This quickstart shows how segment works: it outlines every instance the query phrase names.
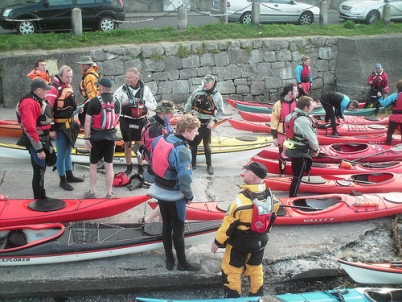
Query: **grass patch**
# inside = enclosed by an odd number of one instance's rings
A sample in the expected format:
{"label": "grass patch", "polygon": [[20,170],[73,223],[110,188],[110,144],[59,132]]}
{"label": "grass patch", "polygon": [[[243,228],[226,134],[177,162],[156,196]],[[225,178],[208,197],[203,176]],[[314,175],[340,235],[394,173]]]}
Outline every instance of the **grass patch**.
{"label": "grass patch", "polygon": [[27,51],[40,49],[47,50],[62,48],[66,49],[73,48],[126,44],[140,44],[164,42],[201,41],[212,40],[266,38],[270,37],[325,36],[360,36],[398,33],[402,32],[402,23],[392,23],[387,27],[382,21],[372,25],[361,24],[357,25],[348,21],[341,25],[332,25],[322,26],[318,24],[314,24],[310,26],[303,26],[288,24],[265,24],[257,27],[251,24],[245,25],[233,23],[226,25],[218,23],[201,26],[189,26],[187,30],[180,31],[171,27],[160,28],[156,29],[144,28],[129,30],[117,30],[109,32],[103,32],[99,31],[91,32],[86,32],[81,36],[76,36],[71,33],[53,33],[26,35],[1,35],[0,44],[0,52],[19,50],[25,50]]}

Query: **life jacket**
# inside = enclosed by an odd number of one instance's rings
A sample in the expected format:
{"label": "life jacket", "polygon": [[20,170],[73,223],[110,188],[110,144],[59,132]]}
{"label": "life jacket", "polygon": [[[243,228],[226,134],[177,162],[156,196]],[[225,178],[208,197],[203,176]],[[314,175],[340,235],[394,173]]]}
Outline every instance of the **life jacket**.
{"label": "life jacket", "polygon": [[303,69],[301,73],[301,82],[303,83],[310,82],[310,79],[311,69],[309,65],[301,64],[303,67]]}
{"label": "life jacket", "polygon": [[[289,102],[282,99],[280,100],[281,104],[281,111],[280,113],[279,122],[284,122],[287,115],[291,114],[296,106],[296,101],[297,100],[293,99]],[[284,126],[284,130],[286,134],[285,128]]]}
{"label": "life jacket", "polygon": [[392,113],[395,114],[402,114],[402,91],[399,91],[398,94],[397,99],[393,104]]}
{"label": "life jacket", "polygon": [[160,128],[163,136],[167,135],[168,134],[168,130],[162,125],[161,125],[156,121],[154,117],[151,117],[146,123],[142,130],[141,136],[141,140],[143,144],[145,150],[145,155],[144,159],[149,163],[149,159],[153,141],[156,139],[154,138],[150,138],[149,136],[150,128],[154,126]]}
{"label": "life jacket", "polygon": [[99,114],[94,115],[93,118],[92,129],[99,130],[106,130],[113,129],[117,126],[119,119],[119,114],[116,114],[115,110],[115,106],[114,102],[104,102],[101,96],[97,96],[100,102],[102,107],[100,112],[99,113]]}
{"label": "life jacket", "polygon": [[58,92],[58,97],[55,102],[53,110],[55,119],[56,118],[68,118],[72,117],[74,111],[77,107],[77,105],[75,99],[75,95],[73,89],[70,87],[65,87],[59,86],[53,83],[52,85],[56,87]]}
{"label": "life jacket", "polygon": [[21,101],[17,104],[16,111],[17,119],[19,124],[21,124],[21,118],[20,114],[19,109],[21,102],[25,100],[26,99],[32,99],[39,103],[41,107],[41,115],[37,118],[36,125],[38,127],[49,125],[52,121],[52,110],[50,106],[46,100],[42,100],[38,98],[35,94],[31,93],[30,93],[20,100]]}
{"label": "life jacket", "polygon": [[86,99],[88,99],[88,96],[84,81],[86,77],[90,74],[94,75],[98,81],[100,79],[100,75],[98,73],[94,72],[86,72],[82,77],[82,79],[79,85],[79,90],[82,96]]}
{"label": "life jacket", "polygon": [[[148,109],[145,104],[145,100],[143,99],[144,89],[144,85],[142,81],[139,81],[139,85],[140,87],[136,93],[137,94],[133,95],[132,88],[128,85],[127,84],[123,85],[122,89],[127,95],[129,100],[128,111],[123,112],[123,114],[127,115],[133,118],[139,118],[148,114]],[[125,109],[124,107],[128,108],[124,105],[123,110]]]}
{"label": "life jacket", "polygon": [[302,116],[299,112],[296,116],[289,114],[285,119],[285,128],[286,138],[289,139],[294,140],[298,140],[295,136],[294,127],[295,121],[298,117]]}
{"label": "life jacket", "polygon": [[385,84],[383,76],[383,72],[378,73],[374,72],[372,73],[373,77],[373,80],[372,78],[373,83],[372,83],[371,87],[374,88],[380,89],[385,87]]}
{"label": "life jacket", "polygon": [[197,94],[192,103],[192,109],[200,113],[211,115],[215,115],[214,114],[216,110],[216,107],[213,100],[212,96],[217,92],[215,91],[210,94],[209,94],[203,90],[202,90],[197,93]]}
{"label": "life jacket", "polygon": [[255,193],[245,189],[242,193],[253,202],[253,212],[252,219],[250,223],[250,229],[252,232],[263,233],[268,232],[276,218],[276,214],[274,211],[274,203],[271,190],[268,188],[264,191],[259,193]]}
{"label": "life jacket", "polygon": [[173,149],[173,148],[177,146],[186,144],[186,142],[182,141],[181,142],[171,143],[166,141],[166,136],[165,136],[161,138],[160,138],[154,147],[152,151],[152,168],[156,175],[160,177],[160,178],[164,178],[164,176],[166,172],[169,168],[169,163],[168,158],[170,153]]}

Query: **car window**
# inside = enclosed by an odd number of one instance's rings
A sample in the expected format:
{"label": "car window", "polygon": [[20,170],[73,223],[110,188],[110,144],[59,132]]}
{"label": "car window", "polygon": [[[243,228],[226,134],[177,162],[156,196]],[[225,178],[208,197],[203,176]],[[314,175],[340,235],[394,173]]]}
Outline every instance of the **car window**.
{"label": "car window", "polygon": [[48,0],[49,6],[64,5],[72,5],[72,0]]}
{"label": "car window", "polygon": [[283,4],[289,4],[292,2],[289,0],[272,0],[272,3]]}
{"label": "car window", "polygon": [[105,1],[101,0],[77,0],[77,4],[91,4],[98,3],[102,3]]}

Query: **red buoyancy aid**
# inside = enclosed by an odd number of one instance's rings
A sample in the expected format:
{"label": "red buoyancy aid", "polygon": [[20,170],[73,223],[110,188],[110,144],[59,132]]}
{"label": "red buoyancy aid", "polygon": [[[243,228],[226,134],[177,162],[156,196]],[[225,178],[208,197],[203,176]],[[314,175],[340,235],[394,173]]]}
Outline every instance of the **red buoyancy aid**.
{"label": "red buoyancy aid", "polygon": [[[141,139],[142,142],[148,152],[149,153],[150,153],[152,148],[152,144],[156,137],[152,138],[150,138],[150,128],[153,126],[158,127],[158,123],[151,117],[146,123],[142,130]],[[167,134],[168,132],[166,128],[160,126],[162,133],[163,136]]]}
{"label": "red buoyancy aid", "polygon": [[100,102],[102,107],[100,112],[97,114],[93,116],[93,118],[92,129],[99,130],[106,130],[113,129],[117,126],[119,119],[119,115],[115,113],[115,106],[114,102],[104,102],[101,96],[97,96]]}
{"label": "red buoyancy aid", "polygon": [[311,70],[310,66],[308,65],[303,64],[303,69],[301,73],[301,81],[304,82],[310,82],[310,78]]}
{"label": "red buoyancy aid", "polygon": [[250,223],[250,230],[254,232],[260,233],[264,233],[268,231],[272,225],[276,217],[276,213],[274,211],[273,196],[271,191],[268,187],[264,192],[258,193],[254,193],[248,190],[245,191],[245,195],[252,200],[253,204],[253,212],[252,219]]}
{"label": "red buoyancy aid", "polygon": [[[402,91],[401,91],[397,93],[399,94],[398,95],[397,100],[393,103],[393,107],[392,109],[393,113],[395,111],[402,112]],[[399,114],[401,114],[400,112]]]}
{"label": "red buoyancy aid", "polygon": [[379,73],[373,72],[373,79],[372,77],[373,84],[371,86],[374,88],[385,88],[385,81],[383,76],[383,72]]}
{"label": "red buoyancy aid", "polygon": [[163,178],[169,166],[169,163],[168,158],[171,151],[174,148],[175,144],[167,142],[164,137],[161,137],[156,144],[153,149],[152,160],[152,168],[156,175],[157,175],[162,178]]}
{"label": "red buoyancy aid", "polygon": [[285,120],[285,125],[284,130],[285,128],[286,138],[289,139],[294,140],[295,138],[294,126],[296,118],[300,117],[302,115],[298,114],[295,116],[291,115],[287,118]]}
{"label": "red buoyancy aid", "polygon": [[284,100],[281,100],[281,110],[279,120],[279,122],[284,122],[287,115],[292,113],[296,106],[296,101],[297,100],[293,99],[289,102]]}

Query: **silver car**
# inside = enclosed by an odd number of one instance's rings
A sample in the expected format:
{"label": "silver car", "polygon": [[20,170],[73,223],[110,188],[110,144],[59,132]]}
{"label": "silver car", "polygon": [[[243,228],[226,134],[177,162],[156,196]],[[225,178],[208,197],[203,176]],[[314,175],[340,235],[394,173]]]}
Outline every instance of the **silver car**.
{"label": "silver car", "polygon": [[383,8],[386,3],[388,3],[390,7],[390,20],[402,20],[402,0],[347,0],[349,1],[342,2],[339,7],[339,17],[347,20],[351,20],[359,22],[364,22],[367,24],[371,24],[375,23],[380,20],[381,20],[383,12]]}
{"label": "silver car", "polygon": [[[255,0],[260,3],[260,23],[291,23],[303,25],[308,25],[319,20],[320,9],[316,6],[297,2],[293,0]],[[228,21],[233,22],[239,22],[243,24],[247,24],[251,22],[251,13],[253,0],[227,0],[227,5]],[[214,0],[210,12],[213,16],[215,14],[220,15],[220,1],[224,0]]]}

